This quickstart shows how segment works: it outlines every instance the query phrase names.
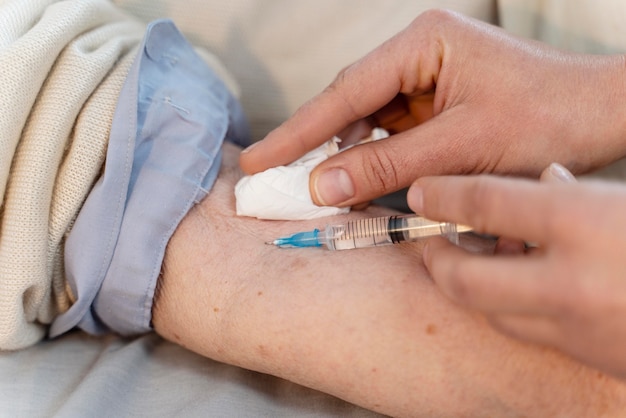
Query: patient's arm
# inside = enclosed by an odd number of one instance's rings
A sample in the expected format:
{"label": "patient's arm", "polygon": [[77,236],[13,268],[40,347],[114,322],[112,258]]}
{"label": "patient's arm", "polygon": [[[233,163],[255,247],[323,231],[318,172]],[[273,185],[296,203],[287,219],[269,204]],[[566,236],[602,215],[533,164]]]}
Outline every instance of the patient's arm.
{"label": "patient's arm", "polygon": [[[626,402],[626,387],[553,351],[513,341],[493,331],[481,316],[459,309],[438,293],[423,268],[419,243],[353,251],[333,252],[320,249],[280,250],[263,242],[285,234],[322,225],[328,220],[300,222],[277,222],[235,217],[232,188],[240,175],[237,165],[239,149],[227,143],[221,174],[209,196],[188,214],[169,243],[152,319],[160,335],[213,359],[285,378],[380,412],[396,416],[595,416],[611,416],[623,413]],[[350,217],[382,215],[386,210],[371,208],[364,213],[351,213]]]}

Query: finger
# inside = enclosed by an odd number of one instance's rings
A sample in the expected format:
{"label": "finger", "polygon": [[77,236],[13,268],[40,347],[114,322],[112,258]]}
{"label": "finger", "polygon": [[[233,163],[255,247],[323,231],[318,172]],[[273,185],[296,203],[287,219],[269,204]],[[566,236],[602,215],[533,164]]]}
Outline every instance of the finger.
{"label": "finger", "polygon": [[[240,160],[241,168],[247,173],[255,173],[276,165],[287,164],[326,141],[352,123],[368,116],[385,106],[399,93],[416,95],[432,90],[440,68],[442,51],[438,43],[427,40],[429,32],[423,37],[415,37],[405,31],[400,33],[340,73],[334,81],[321,93],[302,106],[286,121],[253,147],[242,153]],[[407,57],[407,50],[412,53]]]}
{"label": "finger", "polygon": [[[480,121],[469,118],[463,106],[459,106],[438,115],[418,126],[383,140],[354,147],[338,154],[319,164],[310,174],[310,189],[312,198],[316,204],[331,206],[347,206],[374,199],[409,186],[413,180],[425,174],[462,173],[474,170],[484,156],[477,153],[469,155],[464,151],[463,143],[471,143],[479,130],[471,128]],[[458,126],[464,126],[461,131]]]}
{"label": "finger", "polygon": [[342,140],[340,147],[344,148],[348,146],[353,145],[370,136],[374,128],[383,128],[390,135],[405,131],[433,117],[434,107],[433,103],[434,99],[434,92],[417,96],[407,96],[400,94],[382,108],[365,119],[357,120],[341,131],[336,135]]}
{"label": "finger", "polygon": [[428,94],[413,96],[405,96],[403,93],[398,95],[390,102],[381,109],[372,114],[370,118],[376,127],[380,127],[384,129],[391,135],[405,131],[433,117],[434,113],[434,92]]}
{"label": "finger", "polygon": [[357,205],[352,206],[352,208],[350,209],[360,211],[367,209],[371,204],[371,202],[364,202]]}
{"label": "finger", "polygon": [[418,180],[412,185],[407,194],[407,201],[412,210],[432,219],[449,221],[471,226],[478,232],[544,244],[548,238],[558,236],[559,232],[567,229],[568,213],[579,204],[580,196],[576,185],[542,184],[528,180],[483,176],[462,177],[458,176],[436,177],[425,177]]}
{"label": "finger", "polygon": [[442,238],[438,237],[428,241],[424,250],[424,262],[432,278],[443,293],[458,304],[488,313],[527,314],[548,313],[554,304],[549,303],[549,294],[545,291],[546,285],[541,281],[542,274],[541,259],[519,256],[487,256],[468,252]]}
{"label": "finger", "polygon": [[[362,63],[357,63],[340,73],[333,83],[321,93],[302,106],[287,120],[251,149],[242,153],[240,163],[244,172],[252,173],[264,170],[274,165],[283,165],[288,164],[332,137],[352,123],[367,116],[382,107],[396,95],[401,87],[397,75],[392,75],[391,68],[383,68],[383,74],[372,74],[373,68]],[[370,85],[373,77],[380,81],[377,86]],[[384,51],[374,51],[373,56],[382,55]],[[387,60],[387,57],[378,59]]]}
{"label": "finger", "polygon": [[550,345],[556,345],[564,340],[563,331],[560,325],[556,322],[552,316],[534,315],[526,315],[501,314],[497,315],[492,315],[488,316],[489,322],[496,330],[514,338],[534,343]]}
{"label": "finger", "polygon": [[[557,163],[552,163],[545,169],[543,171],[540,176],[540,182],[545,183],[569,183],[576,182],[576,179],[571,172],[561,165]],[[502,237],[497,240],[495,251],[496,254],[518,254],[525,253],[527,248],[526,244],[522,240],[518,240]]]}
{"label": "finger", "polygon": [[341,149],[349,146],[354,145],[365,138],[370,136],[375,125],[371,123],[368,119],[361,119],[351,124],[336,135],[342,140],[339,146]]}

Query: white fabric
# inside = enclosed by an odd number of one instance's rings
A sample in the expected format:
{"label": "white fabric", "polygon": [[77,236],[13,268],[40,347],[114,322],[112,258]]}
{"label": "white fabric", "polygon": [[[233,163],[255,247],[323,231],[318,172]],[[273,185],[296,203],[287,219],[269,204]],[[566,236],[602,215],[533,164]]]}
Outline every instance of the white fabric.
{"label": "white fabric", "polygon": [[237,215],[272,220],[286,220],[309,219],[348,213],[350,208],[341,208],[329,206],[318,206],[313,203],[309,191],[309,176],[314,167],[339,151],[338,146],[340,139],[335,137],[287,166],[280,166],[269,169],[251,176],[245,176],[235,185],[236,209]]}
{"label": "white fabric", "polygon": [[220,363],[202,357],[182,347],[151,334],[132,339],[124,339],[112,336],[94,338],[78,331],[16,352],[0,352],[0,418],[27,417],[157,417],[170,417],[303,418],[385,418],[381,415],[370,412],[329,395],[271,376]]}
{"label": "white fabric", "polygon": [[[251,176],[245,176],[235,185],[236,211],[237,215],[253,217],[270,220],[298,220],[311,219],[348,213],[351,209],[328,206],[321,207],[314,204],[309,194],[309,179],[311,171],[323,161],[339,152],[340,138],[335,137],[328,141],[287,166],[280,166],[269,169]],[[361,140],[358,144],[385,139],[390,134],[382,128],[374,128],[369,136]],[[351,147],[343,147],[342,151]]]}

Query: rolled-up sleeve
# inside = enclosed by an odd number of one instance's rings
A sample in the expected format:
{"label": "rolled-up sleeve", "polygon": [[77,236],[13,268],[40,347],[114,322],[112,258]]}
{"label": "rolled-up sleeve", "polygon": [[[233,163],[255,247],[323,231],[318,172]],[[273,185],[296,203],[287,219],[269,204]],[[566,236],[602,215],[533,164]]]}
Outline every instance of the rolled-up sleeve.
{"label": "rolled-up sleeve", "polygon": [[177,226],[193,205],[202,200],[212,187],[219,171],[222,142],[227,139],[245,146],[249,139],[247,125],[239,104],[222,81],[195,52],[171,21],[163,20],[151,23],[121,92],[113,119],[104,169],[79,214],[65,244],[65,273],[75,301],[69,309],[54,320],[50,332],[51,337],[76,327],[95,334],[111,331],[126,335],[150,331],[152,301],[167,243]]}

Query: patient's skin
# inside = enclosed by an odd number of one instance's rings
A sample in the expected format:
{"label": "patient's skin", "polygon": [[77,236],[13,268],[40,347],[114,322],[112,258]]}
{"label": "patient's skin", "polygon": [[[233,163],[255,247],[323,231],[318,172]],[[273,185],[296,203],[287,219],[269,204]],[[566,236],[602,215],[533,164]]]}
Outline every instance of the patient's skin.
{"label": "patient's skin", "polygon": [[[409,244],[335,253],[319,249],[283,250],[262,244],[276,236],[323,225],[328,219],[302,222],[262,221],[234,216],[233,186],[241,174],[237,166],[239,149],[226,143],[222,170],[211,194],[184,219],[168,245],[159,291],[155,299],[153,322],[158,334],[209,358],[285,378],[379,412],[395,416],[451,417],[466,416],[585,416],[620,416],[626,408],[626,386],[551,350],[514,341],[494,331],[481,316],[456,307],[435,288],[423,267],[420,244]],[[376,216],[390,212],[381,208],[370,208],[361,213],[352,212],[349,217]]]}

